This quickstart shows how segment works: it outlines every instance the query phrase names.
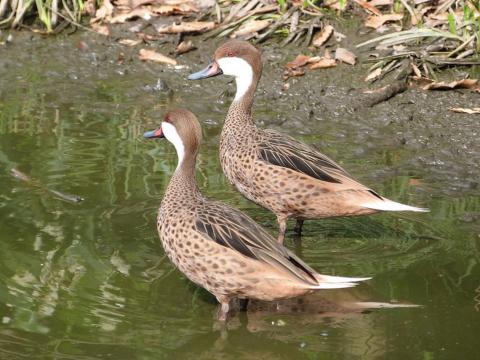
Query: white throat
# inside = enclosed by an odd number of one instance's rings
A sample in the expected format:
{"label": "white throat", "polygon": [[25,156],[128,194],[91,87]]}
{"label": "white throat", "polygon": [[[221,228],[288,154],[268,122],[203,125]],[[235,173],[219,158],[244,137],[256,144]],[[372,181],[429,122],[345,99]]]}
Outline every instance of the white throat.
{"label": "white throat", "polygon": [[234,76],[236,81],[237,91],[235,96],[234,101],[241,99],[245,94],[249,88],[252,83],[253,79],[253,70],[249,63],[243,59],[238,57],[225,57],[221,58],[217,61],[224,75]]}
{"label": "white throat", "polygon": [[185,150],[183,142],[177,132],[174,126],[171,124],[167,122],[162,122],[161,127],[162,127],[162,131],[166,139],[171,142],[174,146],[176,150],[178,158],[177,170],[179,168],[184,158],[185,154]]}

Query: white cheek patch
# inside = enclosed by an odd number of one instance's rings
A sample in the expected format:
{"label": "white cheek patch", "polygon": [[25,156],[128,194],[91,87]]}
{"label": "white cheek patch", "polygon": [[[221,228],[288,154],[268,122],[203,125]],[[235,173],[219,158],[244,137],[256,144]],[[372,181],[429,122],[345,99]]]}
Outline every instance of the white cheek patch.
{"label": "white cheek patch", "polygon": [[182,141],[175,128],[173,125],[167,122],[162,122],[161,127],[162,127],[162,131],[165,137],[169,141],[173,144],[176,150],[178,158],[178,161],[177,170],[184,158],[185,152],[183,141]]}
{"label": "white cheek patch", "polygon": [[237,89],[236,95],[234,100],[238,100],[243,97],[243,96],[251,85],[253,78],[253,70],[249,63],[243,59],[238,57],[228,57],[224,58],[221,58],[217,61],[224,75],[234,76],[236,81]]}

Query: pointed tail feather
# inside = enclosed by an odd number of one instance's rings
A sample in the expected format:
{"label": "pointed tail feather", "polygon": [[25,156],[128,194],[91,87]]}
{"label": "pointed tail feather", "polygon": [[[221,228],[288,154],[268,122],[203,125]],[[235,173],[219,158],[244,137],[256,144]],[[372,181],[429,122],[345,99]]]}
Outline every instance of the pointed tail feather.
{"label": "pointed tail feather", "polygon": [[371,279],[371,277],[357,278],[351,277],[329,276],[330,275],[314,274],[320,284],[313,286],[312,285],[312,289],[335,289],[352,287],[358,285],[358,282],[369,280]]}
{"label": "pointed tail feather", "polygon": [[365,203],[365,204],[361,205],[366,208],[383,211],[404,211],[423,212],[427,212],[431,211],[427,208],[423,208],[415,207],[403,204],[389,200],[384,198],[383,200],[380,199]]}

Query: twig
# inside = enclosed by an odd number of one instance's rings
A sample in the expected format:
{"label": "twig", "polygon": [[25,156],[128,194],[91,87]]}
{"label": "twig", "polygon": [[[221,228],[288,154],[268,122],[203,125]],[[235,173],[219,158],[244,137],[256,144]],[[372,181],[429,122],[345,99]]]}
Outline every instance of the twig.
{"label": "twig", "polygon": [[447,57],[451,57],[462,50],[474,39],[476,35],[474,34],[458,47],[447,55]]}
{"label": "twig", "polygon": [[285,24],[286,20],[291,16],[293,12],[297,10],[297,6],[292,6],[286,13],[282,15],[282,16],[279,20],[269,27],[268,31],[267,31],[260,36],[255,42],[260,43],[264,41],[269,36],[273,33],[280,27]]}
{"label": "twig", "polygon": [[68,18],[59,12],[55,11],[49,6],[47,4],[47,8],[48,8],[54,13],[72,25],[73,25],[84,30],[94,33],[98,33],[97,32],[73,20]]}

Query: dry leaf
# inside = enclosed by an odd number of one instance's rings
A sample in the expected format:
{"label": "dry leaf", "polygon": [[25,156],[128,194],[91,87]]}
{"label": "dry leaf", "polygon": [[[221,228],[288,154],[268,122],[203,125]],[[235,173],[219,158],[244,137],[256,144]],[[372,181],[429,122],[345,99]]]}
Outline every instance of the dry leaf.
{"label": "dry leaf", "polygon": [[334,30],[333,26],[329,25],[327,25],[319,32],[315,35],[312,42],[313,46],[320,47],[329,39],[332,34],[333,34]]}
{"label": "dry leaf", "polygon": [[131,46],[135,46],[143,42],[139,39],[135,40],[131,39],[122,39],[118,41],[120,42],[119,43],[123,45]]}
{"label": "dry leaf", "polygon": [[412,62],[411,65],[414,73],[416,77],[421,78],[421,72],[419,68]]}
{"label": "dry leaf", "polygon": [[285,71],[283,76],[284,80],[286,80],[290,77],[295,76],[302,76],[305,74],[305,70],[302,68],[291,68],[293,69],[288,69]]}
{"label": "dry leaf", "polygon": [[176,47],[175,52],[178,55],[183,54],[192,50],[196,49],[197,48],[193,45],[192,41],[188,40],[189,41],[183,41]]}
{"label": "dry leaf", "polygon": [[376,15],[382,15],[380,11],[374,6],[367,2],[360,0],[354,0],[356,3],[366,10]]}
{"label": "dry leaf", "polygon": [[230,37],[233,38],[246,35],[260,31],[264,29],[270,25],[271,21],[269,20],[251,20],[241,25]]}
{"label": "dry leaf", "polygon": [[367,82],[376,80],[381,74],[382,72],[382,67],[381,69],[380,67],[376,69],[369,74],[367,76],[364,81]]}
{"label": "dry leaf", "polygon": [[215,27],[215,22],[192,21],[193,22],[182,22],[179,24],[172,24],[168,26],[164,26],[157,28],[157,33],[184,33],[199,32],[203,32],[211,30]]}
{"label": "dry leaf", "polygon": [[149,8],[138,8],[126,13],[121,13],[117,15],[114,16],[109,22],[113,24],[116,23],[123,23],[128,20],[135,18],[141,18],[145,20],[149,20],[153,15]]}
{"label": "dry leaf", "polygon": [[199,10],[191,4],[179,4],[177,5],[162,5],[154,7],[151,9],[153,13],[161,15],[171,15],[176,14],[181,15],[193,12],[198,12]]}
{"label": "dry leaf", "polygon": [[300,54],[292,61],[287,63],[286,65],[287,69],[294,69],[299,68],[304,66],[308,63],[311,58],[308,56]]}
{"label": "dry leaf", "polygon": [[90,22],[91,24],[97,22],[101,20],[110,18],[113,13],[114,8],[110,1],[111,0],[104,0],[102,6],[96,11],[95,16]]}
{"label": "dry leaf", "polygon": [[335,54],[335,59],[346,63],[351,65],[355,65],[356,61],[356,55],[350,51],[344,48],[337,48]]}
{"label": "dry leaf", "polygon": [[480,114],[480,108],[471,108],[473,109],[465,108],[451,108],[448,110],[450,110],[457,113],[475,114]]}
{"label": "dry leaf", "polygon": [[386,6],[393,5],[393,0],[374,0],[367,2],[372,6],[376,6],[374,7],[381,6]]}
{"label": "dry leaf", "polygon": [[109,36],[110,34],[110,33],[109,29],[107,25],[93,24],[92,23],[91,27],[94,31],[102,35]]}
{"label": "dry leaf", "polygon": [[337,65],[335,60],[333,59],[321,58],[320,60],[316,62],[309,66],[309,68],[313,70],[315,69],[319,69],[335,67]]}
{"label": "dry leaf", "polygon": [[369,16],[365,22],[365,26],[368,27],[376,29],[383,25],[385,23],[389,21],[397,21],[403,19],[403,14],[388,14],[384,15],[378,16],[375,15]]}
{"label": "dry leaf", "polygon": [[[189,8],[195,9],[195,11],[199,11],[198,10],[192,1],[180,0],[173,0],[175,1],[169,0],[115,0],[115,4],[117,8],[128,9],[134,9],[141,6],[152,4],[156,4],[160,3],[160,6],[165,8],[170,7],[174,7],[182,9],[184,11]],[[199,3],[196,0],[195,3]]]}
{"label": "dry leaf", "polygon": [[136,34],[140,39],[146,43],[148,43],[152,41],[155,41],[164,36],[164,35],[159,36],[147,34],[142,32],[140,32]]}
{"label": "dry leaf", "polygon": [[441,81],[443,82],[436,82],[434,81],[429,84],[426,85],[422,88],[425,90],[448,90],[458,88],[474,89],[478,89],[479,88],[478,81],[477,79],[462,79],[464,80],[455,81],[448,83]]}
{"label": "dry leaf", "polygon": [[163,55],[152,50],[145,49],[141,49],[139,52],[139,59],[143,61],[152,61],[161,63],[165,63],[171,65],[176,65],[177,61],[176,60],[169,57]]}
{"label": "dry leaf", "polygon": [[327,0],[323,2],[323,5],[332,9],[337,10],[343,10],[339,0]]}

